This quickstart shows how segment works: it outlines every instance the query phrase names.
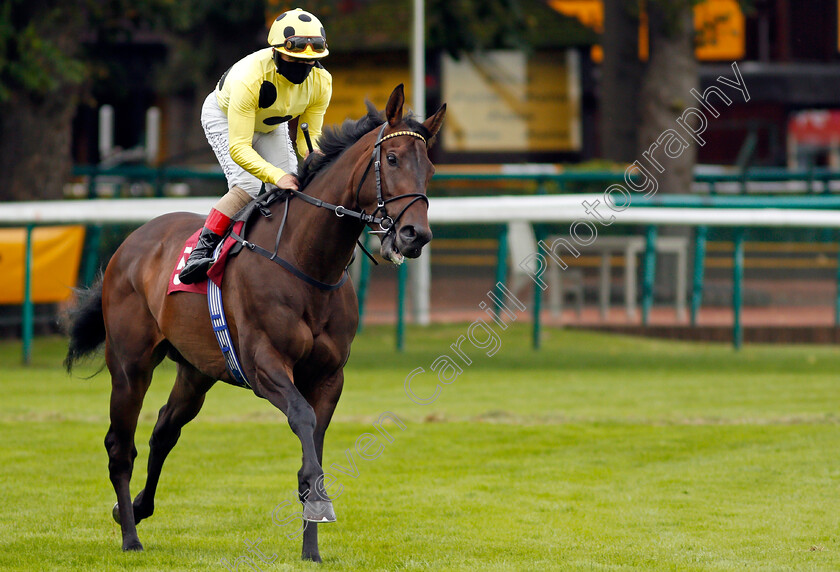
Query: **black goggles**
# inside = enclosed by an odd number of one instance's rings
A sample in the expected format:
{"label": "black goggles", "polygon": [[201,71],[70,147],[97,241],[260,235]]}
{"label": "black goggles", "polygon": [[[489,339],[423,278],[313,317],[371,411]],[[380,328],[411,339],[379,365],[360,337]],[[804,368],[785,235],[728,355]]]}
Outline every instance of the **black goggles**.
{"label": "black goggles", "polygon": [[287,51],[293,53],[303,53],[306,49],[307,45],[311,46],[313,51],[317,53],[323,53],[327,48],[327,44],[325,38],[320,36],[309,37],[299,36],[293,36],[286,39],[283,44],[283,48]]}

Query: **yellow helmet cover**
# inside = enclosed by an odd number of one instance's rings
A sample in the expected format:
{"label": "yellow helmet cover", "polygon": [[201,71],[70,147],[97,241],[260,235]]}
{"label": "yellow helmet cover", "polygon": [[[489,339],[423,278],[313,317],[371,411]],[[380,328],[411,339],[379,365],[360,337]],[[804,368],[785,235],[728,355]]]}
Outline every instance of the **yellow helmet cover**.
{"label": "yellow helmet cover", "polygon": [[268,34],[268,43],[279,52],[293,58],[304,59],[319,59],[328,55],[325,30],[321,22],[312,14],[299,8],[282,13],[273,23]]}

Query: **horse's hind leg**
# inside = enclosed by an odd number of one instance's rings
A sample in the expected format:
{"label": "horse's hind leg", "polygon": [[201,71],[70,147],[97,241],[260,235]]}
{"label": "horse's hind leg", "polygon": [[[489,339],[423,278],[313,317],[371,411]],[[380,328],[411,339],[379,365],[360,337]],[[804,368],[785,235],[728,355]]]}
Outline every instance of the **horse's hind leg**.
{"label": "horse's hind leg", "polygon": [[143,400],[152,378],[152,372],[164,357],[161,349],[156,347],[154,324],[146,324],[136,318],[129,322],[116,323],[109,329],[105,352],[107,365],[112,377],[112,388],[110,404],[110,416],[111,424],[105,438],[105,446],[109,456],[109,475],[117,497],[118,515],[123,537],[123,550],[143,550],[137,534],[131,502],[129,485],[137,452],[134,443],[134,435]]}
{"label": "horse's hind leg", "polygon": [[178,372],[176,380],[167,402],[161,409],[150,440],[150,451],[148,463],[146,486],[136,497],[133,504],[135,524],[152,515],[154,508],[154,500],[156,489],[164,461],[179,439],[182,427],[196,417],[204,402],[206,393],[216,381],[204,375],[188,364],[182,363],[178,367]]}

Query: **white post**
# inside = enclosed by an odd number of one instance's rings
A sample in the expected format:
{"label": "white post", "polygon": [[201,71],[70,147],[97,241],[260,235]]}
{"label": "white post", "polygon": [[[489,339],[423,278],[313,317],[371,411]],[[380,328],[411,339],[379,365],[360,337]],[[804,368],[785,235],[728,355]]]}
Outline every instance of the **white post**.
{"label": "white post", "polygon": [[147,110],[146,117],[146,135],[145,154],[146,162],[151,165],[157,164],[159,149],[160,131],[161,113],[159,107],[151,107]]}
{"label": "white post", "polygon": [[100,158],[100,162],[105,161],[112,152],[114,141],[113,137],[114,129],[114,108],[110,105],[102,105],[99,110],[99,118],[98,143]]}
{"label": "white post", "polygon": [[605,321],[609,318],[611,279],[611,257],[609,251],[604,251],[601,256],[600,273],[599,301],[601,319]]}
{"label": "white post", "polygon": [[[426,115],[425,102],[425,43],[424,0],[413,0],[414,11],[413,24],[413,35],[411,61],[413,105],[413,110],[420,120],[424,120]],[[410,265],[410,286],[412,298],[412,309],[415,322],[422,325],[428,325],[430,321],[430,284],[431,280],[430,259],[430,247],[426,246],[422,255]]]}
{"label": "white post", "polygon": [[414,0],[414,11],[412,53],[412,67],[411,65],[412,76],[413,110],[422,120],[425,119],[425,45],[424,30],[425,26],[424,19],[424,0]]}

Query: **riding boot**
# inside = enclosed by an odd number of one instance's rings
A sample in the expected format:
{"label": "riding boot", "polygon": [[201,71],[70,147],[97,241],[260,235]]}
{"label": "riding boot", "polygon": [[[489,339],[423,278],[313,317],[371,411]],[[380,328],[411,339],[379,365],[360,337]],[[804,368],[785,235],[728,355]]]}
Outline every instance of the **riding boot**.
{"label": "riding boot", "polygon": [[206,280],[207,272],[213,262],[213,255],[216,248],[229,227],[231,219],[213,208],[202,230],[197,243],[187,260],[186,264],[179,274],[180,281],[185,284],[191,284]]}

